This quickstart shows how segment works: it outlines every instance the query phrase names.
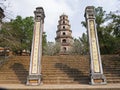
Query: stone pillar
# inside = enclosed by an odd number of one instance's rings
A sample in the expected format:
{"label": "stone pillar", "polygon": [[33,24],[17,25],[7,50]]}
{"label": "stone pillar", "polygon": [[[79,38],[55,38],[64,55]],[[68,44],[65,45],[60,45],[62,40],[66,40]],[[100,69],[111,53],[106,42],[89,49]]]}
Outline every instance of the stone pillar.
{"label": "stone pillar", "polygon": [[42,7],[37,7],[35,12],[34,10],[35,18],[34,29],[33,33],[33,37],[32,48],[30,61],[29,76],[27,78],[27,85],[40,85],[41,81],[41,66],[42,52],[42,38],[43,30],[44,20],[45,16],[44,11]]}
{"label": "stone pillar", "polygon": [[86,6],[85,12],[85,16],[87,24],[87,29],[89,42],[90,56],[90,68],[91,66],[90,71],[90,80],[91,78],[90,84],[94,85],[95,84],[106,84],[106,79],[104,75],[103,74],[102,64],[101,59],[99,47],[97,32],[96,28],[95,15],[95,11],[93,6],[88,6],[87,8]]}

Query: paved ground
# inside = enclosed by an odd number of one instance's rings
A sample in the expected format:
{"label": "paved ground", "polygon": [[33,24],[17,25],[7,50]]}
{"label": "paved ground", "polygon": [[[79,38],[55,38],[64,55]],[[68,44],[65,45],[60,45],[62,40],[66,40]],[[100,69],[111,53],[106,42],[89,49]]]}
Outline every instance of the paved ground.
{"label": "paved ground", "polygon": [[67,90],[71,89],[75,90],[73,89],[89,89],[87,88],[93,89],[98,88],[103,89],[103,88],[107,90],[109,90],[107,89],[114,90],[112,88],[119,90],[120,90],[120,84],[114,84],[100,85],[87,85],[73,84],[69,85],[71,84],[57,85],[49,85],[51,84],[47,85],[33,86],[28,86],[21,84],[0,84],[0,90],[5,89],[5,90],[9,89],[13,90],[11,89],[30,89],[28,90],[32,89],[30,90],[38,89],[42,89],[40,90],[44,89],[47,90],[47,89],[51,90],[49,89],[53,90],[58,89],[69,89]]}

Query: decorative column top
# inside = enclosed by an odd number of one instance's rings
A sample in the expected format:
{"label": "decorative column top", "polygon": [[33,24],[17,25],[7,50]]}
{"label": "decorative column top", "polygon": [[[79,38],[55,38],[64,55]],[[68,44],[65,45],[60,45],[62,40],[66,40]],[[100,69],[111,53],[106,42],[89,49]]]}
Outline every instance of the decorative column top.
{"label": "decorative column top", "polygon": [[44,9],[41,7],[37,7],[35,11],[34,10],[35,17],[35,21],[40,22],[40,20],[43,20],[44,23],[45,14],[44,13]]}
{"label": "decorative column top", "polygon": [[85,15],[83,15],[87,18],[85,19],[95,19],[95,11],[94,6],[90,6],[86,7],[85,11]]}

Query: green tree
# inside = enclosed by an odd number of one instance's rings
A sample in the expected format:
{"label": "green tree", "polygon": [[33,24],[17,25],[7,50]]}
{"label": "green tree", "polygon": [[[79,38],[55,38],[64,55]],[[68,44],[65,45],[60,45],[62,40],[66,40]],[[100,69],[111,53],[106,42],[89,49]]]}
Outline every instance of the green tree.
{"label": "green tree", "polygon": [[88,40],[86,39],[88,39],[86,34],[84,33],[81,35],[83,36],[78,38],[80,39],[76,39],[75,37],[73,45],[71,52],[73,54],[77,54],[84,55],[88,54]]}
{"label": "green tree", "polygon": [[88,38],[86,34],[84,33],[83,33],[81,38],[79,38],[81,43],[82,49],[82,54],[88,54],[88,47],[89,49],[88,44]]}
{"label": "green tree", "polygon": [[74,41],[73,46],[71,52],[71,54],[79,54],[77,55],[82,54],[82,47],[81,43],[79,39],[75,38]]}
{"label": "green tree", "polygon": [[57,55],[59,53],[60,49],[60,44],[58,43],[51,42],[47,42],[47,45],[45,46],[44,55],[52,55],[50,56],[54,55]]}
{"label": "green tree", "polygon": [[20,42],[20,44],[19,49],[18,47],[16,51],[20,51],[20,53],[21,53],[23,49],[28,50],[32,49],[31,48],[32,38],[33,30],[33,26],[34,22],[33,21],[33,17],[27,17],[23,19],[22,18],[21,16],[17,16],[16,19],[11,22],[12,24],[12,30],[14,31],[13,35],[15,36],[16,40]]}
{"label": "green tree", "polygon": [[47,45],[47,37],[46,39],[47,36],[45,32],[43,32],[42,43],[42,44],[43,56],[45,54]]}
{"label": "green tree", "polygon": [[7,23],[9,22],[5,23],[4,23],[1,30],[0,31],[0,46],[6,48],[10,47],[8,48],[13,49],[17,49],[18,48],[20,44],[19,41],[18,42],[12,33],[14,32],[10,29],[12,29],[12,27],[11,23]]}
{"label": "green tree", "polygon": [[33,30],[33,26],[34,22],[33,21],[33,17],[29,17],[23,18],[21,16],[17,16],[15,20],[11,20],[10,22],[6,22],[3,26],[1,31],[0,32],[0,37],[1,35],[0,39],[1,41],[0,46],[9,47],[13,51],[17,53],[18,51],[22,52],[23,49],[28,50],[30,50],[31,46],[32,38]]}
{"label": "green tree", "polygon": [[118,51],[120,51],[120,12],[118,11],[114,12],[110,12],[107,16],[107,19],[110,21],[107,27],[107,29],[108,27],[110,32],[111,30],[110,35],[112,38],[113,46],[112,44],[111,49],[113,52],[111,53],[114,53]]}
{"label": "green tree", "polygon": [[[105,29],[103,25],[108,20],[106,19],[106,11],[104,11],[102,7],[97,7],[97,8],[95,8],[95,12],[96,12],[95,17],[97,18],[95,20],[96,21],[96,28],[97,28],[98,39],[100,44],[100,50],[102,54],[109,54],[110,53],[110,49],[108,47],[106,43],[106,38],[105,38],[106,36],[105,36],[105,33],[104,33]],[[105,37],[104,36],[105,36]]]}

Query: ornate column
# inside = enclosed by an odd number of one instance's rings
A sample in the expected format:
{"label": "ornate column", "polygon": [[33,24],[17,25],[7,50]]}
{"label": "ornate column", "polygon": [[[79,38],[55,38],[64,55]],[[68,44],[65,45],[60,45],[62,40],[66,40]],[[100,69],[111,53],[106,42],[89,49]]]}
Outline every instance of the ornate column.
{"label": "ornate column", "polygon": [[29,76],[27,78],[27,85],[40,85],[41,79],[41,66],[42,52],[42,38],[43,30],[44,20],[45,16],[44,11],[42,7],[37,7],[35,12],[34,10],[35,18],[34,29],[33,33],[33,37],[32,48],[30,61]]}
{"label": "ornate column", "polygon": [[96,27],[95,18],[95,14],[94,7],[92,6],[88,6],[87,8],[86,6],[85,12],[85,16],[87,24],[88,35],[89,41],[90,56],[90,68],[91,66],[90,71],[90,80],[91,78],[90,84],[106,84],[106,79],[104,75],[103,74],[102,64],[101,59],[99,47],[97,32]]}

